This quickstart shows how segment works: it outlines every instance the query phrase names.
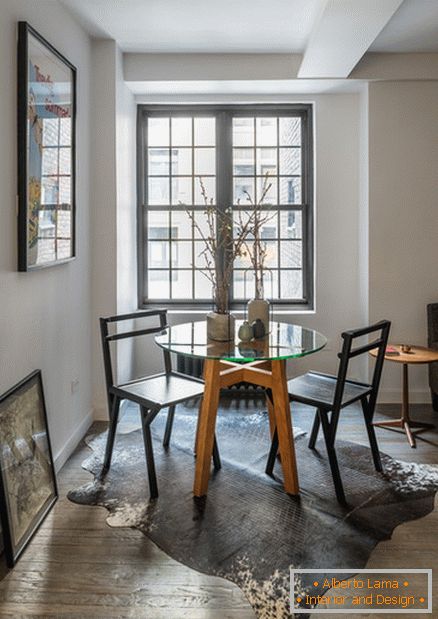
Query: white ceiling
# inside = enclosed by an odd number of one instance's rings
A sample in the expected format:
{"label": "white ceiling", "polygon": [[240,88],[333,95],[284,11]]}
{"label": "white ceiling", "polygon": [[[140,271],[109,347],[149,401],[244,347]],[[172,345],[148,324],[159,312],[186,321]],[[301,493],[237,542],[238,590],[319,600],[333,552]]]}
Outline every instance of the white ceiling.
{"label": "white ceiling", "polygon": [[438,0],[404,0],[404,2],[370,47],[370,51],[379,52],[407,53],[412,52],[438,52]]}
{"label": "white ceiling", "polygon": [[[256,53],[282,52],[300,53],[305,51],[307,43],[323,12],[331,4],[331,0],[233,0],[60,0],[86,27],[91,34],[98,37],[109,37],[115,39],[123,51],[134,52],[204,52],[232,53],[239,52]],[[369,50],[379,52],[421,52],[438,51],[438,0],[405,0],[377,37]],[[344,0],[344,13],[356,10],[357,5],[365,3],[378,10],[389,0]]]}
{"label": "white ceiling", "polygon": [[321,5],[321,0],[230,0],[61,0],[80,20],[93,36],[114,38],[123,51],[131,52],[234,53],[244,52],[251,53],[303,52]]}

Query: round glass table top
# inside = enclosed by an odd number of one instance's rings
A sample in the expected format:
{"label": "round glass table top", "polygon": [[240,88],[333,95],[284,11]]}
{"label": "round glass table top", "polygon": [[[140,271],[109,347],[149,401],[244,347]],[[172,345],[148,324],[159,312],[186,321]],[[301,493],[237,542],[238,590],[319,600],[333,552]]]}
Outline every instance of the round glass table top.
{"label": "round glass table top", "polygon": [[209,359],[219,359],[237,362],[249,362],[257,360],[277,360],[302,357],[320,350],[326,345],[327,339],[317,331],[302,327],[298,325],[272,321],[270,325],[270,333],[263,338],[242,343],[237,337],[237,333],[242,321],[236,321],[235,340],[228,342],[220,342],[207,339],[207,326],[205,321],[186,323],[169,327],[161,334],[155,337],[156,343],[161,347],[171,352],[185,356]]}

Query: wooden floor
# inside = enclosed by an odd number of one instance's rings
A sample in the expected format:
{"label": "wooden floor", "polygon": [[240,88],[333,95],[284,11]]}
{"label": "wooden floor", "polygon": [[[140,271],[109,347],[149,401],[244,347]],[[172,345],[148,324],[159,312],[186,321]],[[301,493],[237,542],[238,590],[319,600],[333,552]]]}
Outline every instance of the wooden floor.
{"label": "wooden floor", "polygon": [[[7,574],[3,567],[4,578],[0,583],[0,617],[50,617],[103,619],[129,617],[149,619],[254,619],[254,613],[237,587],[219,578],[204,576],[174,561],[159,550],[145,537],[135,530],[110,528],[105,521],[107,511],[102,508],[75,505],[66,498],[67,490],[91,480],[91,476],[80,467],[88,449],[81,445],[59,474],[60,499],[14,569]],[[370,558],[369,565],[376,567],[433,567],[438,574],[438,503],[436,511],[425,519],[403,525],[396,530],[392,540],[379,545]],[[386,430],[378,430],[378,436],[381,450],[398,458],[409,461],[438,463],[438,432],[428,432],[415,450],[411,449],[402,435]],[[340,427],[339,436],[365,444],[366,437],[355,410],[346,412]],[[413,406],[413,416],[430,421],[438,419],[427,406]],[[310,427],[309,415],[296,413],[294,424],[304,428]],[[396,407],[385,407],[384,414],[396,417]],[[369,615],[377,619],[381,615]]]}

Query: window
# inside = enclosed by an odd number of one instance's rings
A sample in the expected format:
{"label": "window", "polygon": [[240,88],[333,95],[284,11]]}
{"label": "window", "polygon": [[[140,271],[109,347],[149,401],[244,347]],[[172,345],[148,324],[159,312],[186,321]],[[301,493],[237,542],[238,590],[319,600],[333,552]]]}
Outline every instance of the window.
{"label": "window", "polygon": [[[265,280],[265,296],[280,305],[313,307],[313,225],[312,122],[311,106],[305,105],[261,106],[139,106],[138,162],[139,178],[139,306],[156,303],[192,306],[211,303],[212,294],[211,285],[205,274],[205,264],[201,255],[203,244],[187,210],[191,212],[201,226],[204,222],[201,180],[209,198],[223,212],[231,205],[230,224],[238,209],[248,209],[247,191],[255,201],[260,198],[266,174],[271,186],[264,199],[268,209],[275,209],[275,216],[269,218],[262,231],[268,252],[267,262],[268,274]],[[237,307],[254,295],[254,282],[249,260],[243,257],[235,262],[231,292],[232,304]]]}

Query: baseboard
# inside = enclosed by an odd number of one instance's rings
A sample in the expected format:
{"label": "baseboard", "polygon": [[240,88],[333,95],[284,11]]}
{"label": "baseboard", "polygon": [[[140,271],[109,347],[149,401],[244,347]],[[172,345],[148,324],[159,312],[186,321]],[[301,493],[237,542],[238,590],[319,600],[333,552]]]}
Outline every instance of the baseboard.
{"label": "baseboard", "polygon": [[[401,403],[401,387],[400,390],[392,389],[380,389],[379,394],[378,403]],[[427,404],[431,405],[431,397],[430,390],[409,390],[409,401],[412,403]]]}
{"label": "baseboard", "polygon": [[76,430],[54,457],[54,463],[55,471],[58,472],[62,467],[74,451],[79,443],[86,434],[94,420],[94,411],[91,409],[79,425]]}

